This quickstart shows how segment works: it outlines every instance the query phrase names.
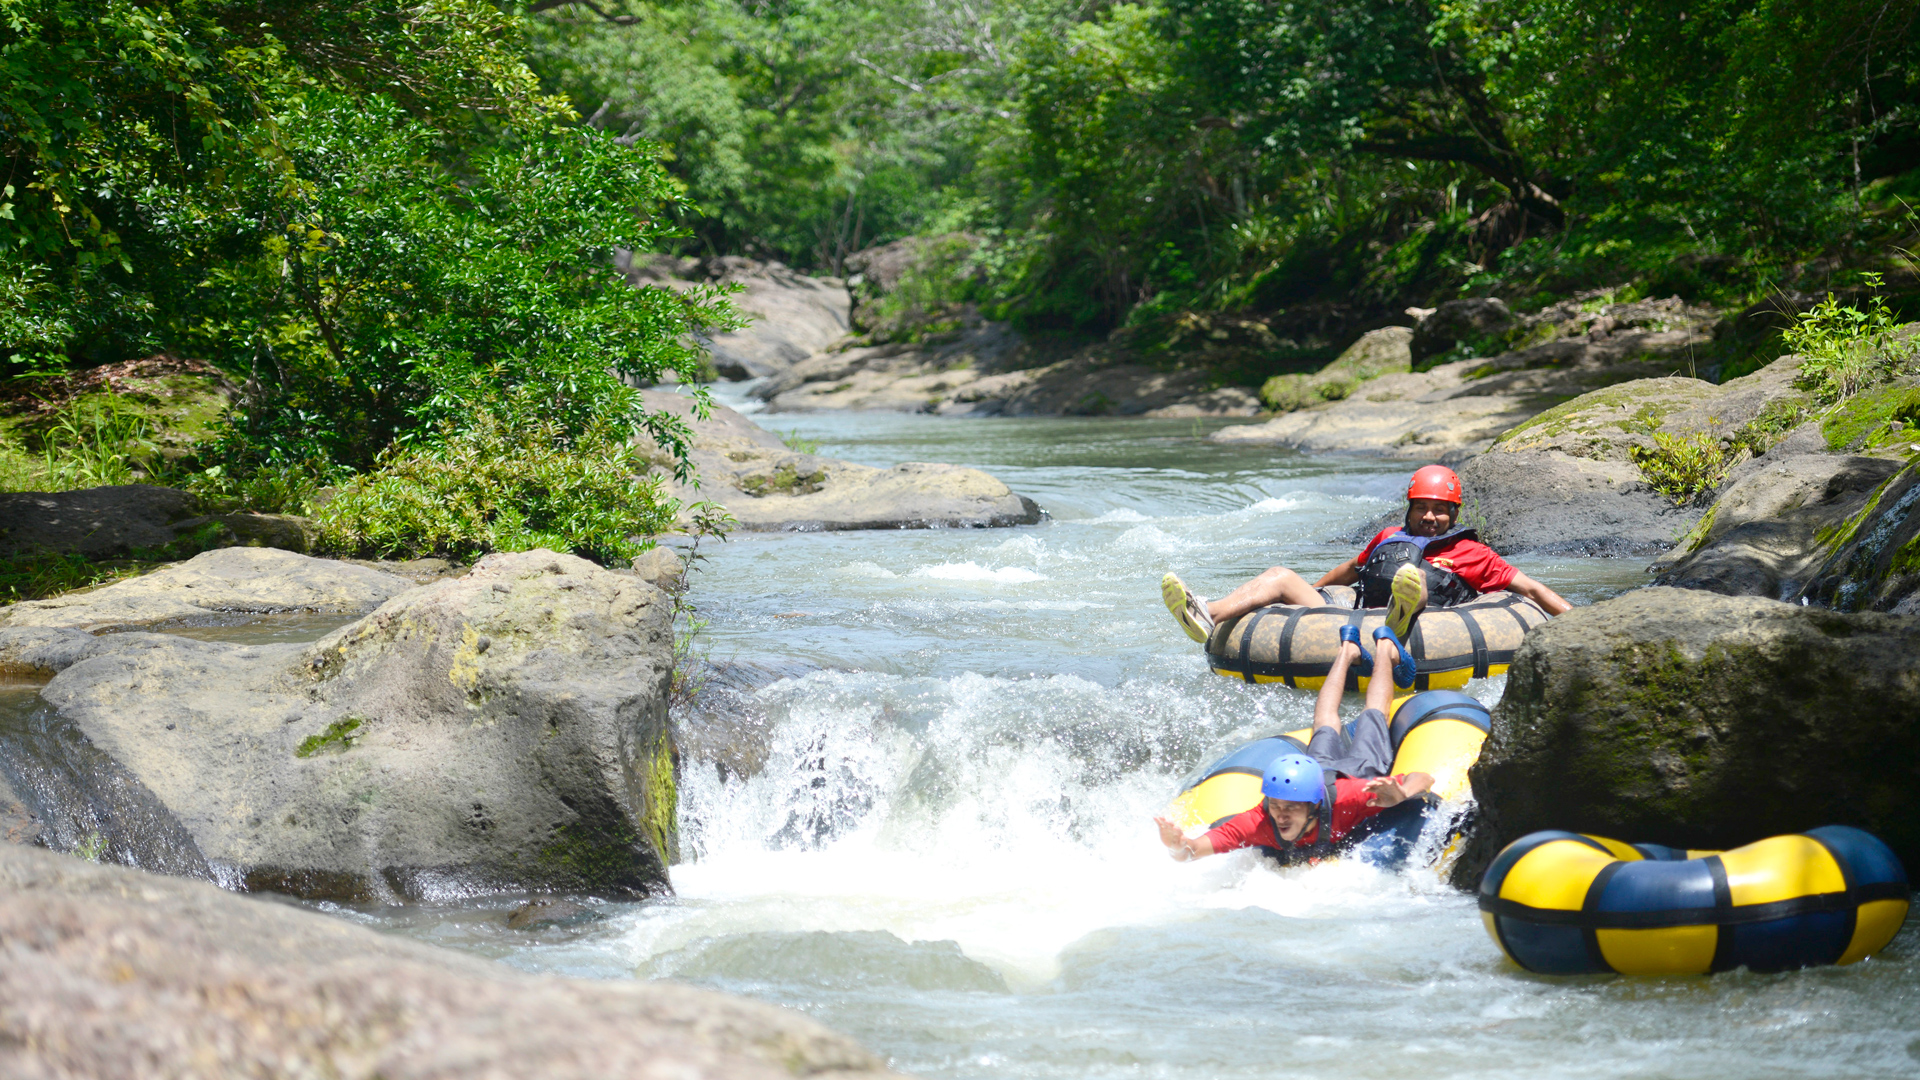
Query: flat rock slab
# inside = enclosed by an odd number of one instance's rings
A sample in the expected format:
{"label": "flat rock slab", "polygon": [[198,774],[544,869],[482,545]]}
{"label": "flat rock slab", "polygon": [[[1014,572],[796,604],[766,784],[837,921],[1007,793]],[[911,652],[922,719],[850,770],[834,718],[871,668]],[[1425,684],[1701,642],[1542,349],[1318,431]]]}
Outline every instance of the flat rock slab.
{"label": "flat rock slab", "polygon": [[201,515],[200,500],[187,492],[151,485],[136,484],[98,487],[58,493],[25,492],[0,494],[0,554],[11,556],[39,550],[76,553],[92,558],[122,557],[137,549],[160,549],[176,540],[180,524]]}
{"label": "flat rock slab", "polygon": [[815,531],[905,528],[994,527],[1037,523],[1043,517],[1037,505],[981,470],[945,464],[907,463],[880,469],[794,450],[734,410],[715,404],[707,421],[694,419],[692,399],[669,391],[643,391],[647,409],[669,411],[687,421],[694,432],[691,457],[703,485],[698,489],[677,488],[674,493],[685,501],[709,499],[725,507],[745,531]]}
{"label": "flat rock slab", "polygon": [[1224,428],[1208,437],[1218,443],[1285,445],[1308,452],[1364,454],[1405,459],[1459,461],[1488,448],[1499,436],[1558,404],[1601,387],[1668,375],[1674,368],[1673,356],[1710,339],[1702,330],[1623,333],[1600,340],[1561,339],[1489,358],[1455,361],[1421,372],[1390,374],[1362,383],[1349,398],[1285,414],[1261,424]]}
{"label": "flat rock slab", "polygon": [[0,627],[65,627],[97,632],[219,622],[279,612],[362,614],[415,586],[409,579],[356,564],[315,558],[273,548],[237,547],[204,552],[187,561],[94,590],[15,604],[0,610]]}
{"label": "flat rock slab", "polygon": [[1887,841],[1909,868],[1920,867],[1920,820],[1910,800],[1920,775],[1920,619],[1877,613],[1847,614],[1755,597],[1732,597],[1688,589],[1647,588],[1567,613],[1528,633],[1513,663],[1484,750],[1470,773],[1479,816],[1454,873],[1454,884],[1471,889],[1500,848],[1530,831],[1560,829],[1685,848],[1724,849],[1833,823],[1859,826]]}
{"label": "flat rock slab", "polygon": [[0,672],[51,674],[39,713],[0,733],[0,772],[42,825],[39,841],[62,851],[95,846],[113,861],[215,880],[232,888],[361,903],[450,899],[483,892],[566,890],[633,896],[664,892],[677,838],[672,742],[665,711],[672,648],[669,599],[654,586],[567,555],[535,551],[488,556],[467,575],[404,591],[367,616],[309,645],[238,645],[153,633],[94,634],[46,627],[0,629]]}
{"label": "flat rock slab", "polygon": [[345,1080],[489,1080],[510,1076],[568,1080],[841,1077],[851,1080],[895,1075],[860,1045],[792,1011],[673,983],[534,977],[482,959],[442,950],[285,905],[230,895],[208,885],[96,864],[35,849],[0,845],[0,1072],[18,1080],[84,1077],[336,1077]]}
{"label": "flat rock slab", "polygon": [[1004,322],[978,321],[943,340],[834,349],[817,354],[769,380],[756,391],[772,412],[867,410],[919,412],[950,416],[1136,416],[1170,418],[1255,416],[1261,411],[1258,396],[1244,387],[1210,387],[1208,372],[1194,369],[1165,370],[1138,364],[1115,363],[1094,354],[1048,362]]}

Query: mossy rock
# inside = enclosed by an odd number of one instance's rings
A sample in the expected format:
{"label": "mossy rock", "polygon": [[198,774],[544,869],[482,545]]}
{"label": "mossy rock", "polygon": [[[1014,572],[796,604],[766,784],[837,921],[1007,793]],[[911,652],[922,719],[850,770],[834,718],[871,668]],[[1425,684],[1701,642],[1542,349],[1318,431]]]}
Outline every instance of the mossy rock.
{"label": "mossy rock", "polygon": [[1864,392],[1837,404],[1821,418],[1821,431],[1829,447],[1836,451],[1863,450],[1869,451],[1883,447],[1900,447],[1920,441],[1920,378],[1909,377],[1894,383]]}
{"label": "mossy rock", "polygon": [[1597,444],[1618,447],[1618,455],[1624,460],[1626,445],[1636,443],[1663,429],[1669,416],[1707,402],[1717,395],[1718,388],[1702,380],[1680,377],[1632,380],[1595,390],[1553,407],[1504,433],[1494,444],[1497,450],[1510,451],[1555,449],[1581,456],[1593,456]]}
{"label": "mossy rock", "polygon": [[1510,670],[1505,694],[1493,712],[1492,732],[1471,777],[1480,817],[1452,875],[1457,887],[1471,888],[1500,848],[1530,831],[1562,829],[1687,848],[1724,849],[1828,824],[1858,825],[1887,841],[1910,867],[1920,867],[1920,818],[1912,804],[1920,767],[1920,619],[1880,614],[1846,614],[1754,597],[1730,597],[1686,589],[1648,588],[1562,615],[1528,634]]}
{"label": "mossy rock", "polygon": [[1846,611],[1908,609],[1908,601],[1920,591],[1920,458],[1916,458],[1876,489],[1859,512],[1819,540],[1830,553],[1806,590],[1807,597]]}
{"label": "mossy rock", "polygon": [[1410,342],[1413,331],[1404,327],[1385,327],[1365,334],[1327,366],[1312,374],[1292,374],[1273,376],[1263,385],[1259,395],[1269,408],[1277,412],[1288,412],[1350,397],[1363,382],[1388,374],[1409,371],[1411,366]]}

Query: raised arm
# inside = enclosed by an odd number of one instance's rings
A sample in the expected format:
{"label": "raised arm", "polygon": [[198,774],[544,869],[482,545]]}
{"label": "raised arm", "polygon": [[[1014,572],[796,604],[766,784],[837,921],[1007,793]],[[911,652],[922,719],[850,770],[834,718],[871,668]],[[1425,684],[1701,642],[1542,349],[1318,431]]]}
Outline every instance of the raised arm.
{"label": "raised arm", "polygon": [[1177,861],[1186,861],[1190,859],[1203,857],[1213,854],[1214,850],[1210,839],[1204,835],[1193,838],[1185,837],[1181,829],[1165,817],[1155,817],[1154,820],[1159,829],[1163,844],[1168,847],[1170,856]]}
{"label": "raised arm", "polygon": [[1516,572],[1514,577],[1507,586],[1508,590],[1530,599],[1550,616],[1557,616],[1570,610],[1572,605],[1554,591],[1523,573]]}

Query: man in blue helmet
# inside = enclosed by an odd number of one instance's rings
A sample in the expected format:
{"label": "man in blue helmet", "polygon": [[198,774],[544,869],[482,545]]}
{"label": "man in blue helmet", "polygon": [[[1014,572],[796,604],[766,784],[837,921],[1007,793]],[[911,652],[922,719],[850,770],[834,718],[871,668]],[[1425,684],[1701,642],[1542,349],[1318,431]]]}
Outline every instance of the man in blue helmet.
{"label": "man in blue helmet", "polygon": [[[1386,713],[1392,702],[1394,665],[1403,662],[1397,639],[1387,633],[1376,638],[1376,654],[1368,655],[1351,626],[1342,631],[1342,645],[1316,700],[1314,723],[1306,754],[1286,751],[1264,770],[1261,803],[1196,837],[1187,837],[1169,818],[1155,817],[1163,842],[1177,861],[1253,846],[1287,865],[1324,859],[1373,832],[1361,825],[1387,810],[1423,796],[1432,787],[1433,777],[1421,771],[1389,776],[1393,754]],[[1338,713],[1349,666],[1356,661],[1373,665],[1364,709],[1350,727],[1340,724]]]}

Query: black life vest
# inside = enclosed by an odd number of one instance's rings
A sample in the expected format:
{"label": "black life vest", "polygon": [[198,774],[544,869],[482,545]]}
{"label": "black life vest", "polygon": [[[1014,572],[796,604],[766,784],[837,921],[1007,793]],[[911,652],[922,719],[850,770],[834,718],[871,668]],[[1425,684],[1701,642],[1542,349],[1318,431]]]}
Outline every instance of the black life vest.
{"label": "black life vest", "polygon": [[1435,537],[1414,537],[1400,530],[1382,540],[1374,547],[1360,573],[1361,607],[1387,607],[1391,602],[1392,579],[1401,566],[1411,564],[1420,567],[1427,576],[1428,606],[1443,607],[1467,603],[1481,594],[1453,572],[1432,565],[1425,557],[1428,550],[1444,546],[1461,539],[1477,539],[1476,529],[1461,527]]}
{"label": "black life vest", "polygon": [[1315,839],[1306,843],[1290,842],[1281,838],[1281,831],[1266,807],[1264,799],[1260,805],[1278,846],[1262,846],[1262,854],[1277,861],[1282,867],[1313,863],[1336,855],[1336,846],[1333,839],[1333,801],[1336,791],[1335,784],[1341,773],[1325,768],[1323,795],[1314,812],[1314,821],[1311,825]]}

